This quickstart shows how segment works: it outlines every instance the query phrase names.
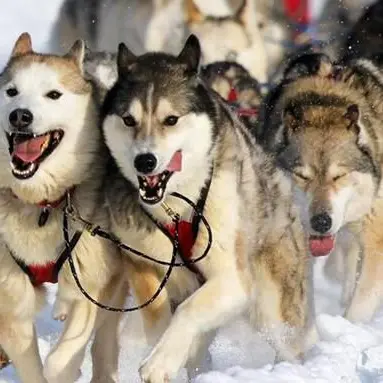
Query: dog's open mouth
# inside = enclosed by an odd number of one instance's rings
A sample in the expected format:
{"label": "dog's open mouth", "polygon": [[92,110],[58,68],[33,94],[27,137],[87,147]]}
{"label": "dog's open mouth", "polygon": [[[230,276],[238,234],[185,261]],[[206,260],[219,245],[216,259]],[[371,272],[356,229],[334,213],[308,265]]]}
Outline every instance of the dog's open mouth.
{"label": "dog's open mouth", "polygon": [[41,135],[36,135],[28,133],[18,132],[7,133],[7,137],[9,142],[9,150],[11,157],[12,174],[19,179],[27,179],[32,177],[38,169],[40,163],[50,155],[56,148],[62,140],[64,133],[62,130],[53,130]]}
{"label": "dog's open mouth", "polygon": [[331,253],[331,252],[334,248],[335,244],[335,235],[319,236],[311,235],[309,238],[309,246],[311,254],[315,257],[325,256]]}
{"label": "dog's open mouth", "polygon": [[138,175],[139,187],[139,194],[142,201],[148,204],[153,205],[159,203],[163,199],[166,187],[168,182],[173,174],[177,171],[181,171],[182,167],[182,151],[177,151],[173,156],[170,161],[168,165],[164,171],[158,174],[144,176]]}

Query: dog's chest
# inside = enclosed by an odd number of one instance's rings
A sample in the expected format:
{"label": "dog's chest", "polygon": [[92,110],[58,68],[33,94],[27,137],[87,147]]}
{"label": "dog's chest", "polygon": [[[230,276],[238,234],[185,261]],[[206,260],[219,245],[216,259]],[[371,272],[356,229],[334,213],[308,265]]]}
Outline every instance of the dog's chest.
{"label": "dog's chest", "polygon": [[0,227],[0,232],[7,245],[15,256],[23,261],[27,264],[44,264],[48,262],[56,260],[62,250],[64,245],[62,229],[62,213],[61,209],[55,209],[51,210],[47,221],[44,226],[39,227],[38,222],[41,211],[41,209],[35,206],[24,205],[20,203],[11,201],[11,203],[0,205],[0,220],[2,224]]}

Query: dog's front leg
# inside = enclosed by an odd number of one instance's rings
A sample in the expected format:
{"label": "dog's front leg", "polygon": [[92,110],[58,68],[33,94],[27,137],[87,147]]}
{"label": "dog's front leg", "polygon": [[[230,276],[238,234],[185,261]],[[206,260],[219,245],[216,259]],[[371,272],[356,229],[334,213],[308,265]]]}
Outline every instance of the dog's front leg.
{"label": "dog's front leg", "polygon": [[7,317],[5,318],[0,316],[0,321],[2,324],[9,323],[11,327],[8,330],[0,331],[0,336],[3,348],[6,353],[12,360],[12,362],[22,383],[44,383],[46,381],[43,375],[43,366],[39,354],[35,329],[32,320],[20,320],[13,317]]}
{"label": "dog's front leg", "polygon": [[74,303],[71,311],[65,323],[65,328],[57,344],[47,357],[44,368],[44,375],[49,383],[71,383],[77,380],[80,373],[80,369],[84,354],[85,348],[89,340],[95,325],[98,310],[96,306],[84,298]]}
{"label": "dog's front leg", "polygon": [[178,307],[168,328],[141,367],[140,372],[143,381],[149,383],[163,383],[175,378],[180,369],[184,366],[188,359],[193,343],[205,334],[219,327],[235,316],[242,312],[246,306],[247,300],[247,294],[234,268],[227,271],[211,277],[204,285]]}

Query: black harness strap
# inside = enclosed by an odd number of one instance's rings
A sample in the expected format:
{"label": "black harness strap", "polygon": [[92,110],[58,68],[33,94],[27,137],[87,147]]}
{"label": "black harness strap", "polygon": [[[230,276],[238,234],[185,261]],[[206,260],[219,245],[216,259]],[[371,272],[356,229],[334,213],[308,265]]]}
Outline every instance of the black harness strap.
{"label": "black harness strap", "polygon": [[[54,264],[53,272],[55,283],[57,283],[59,273],[63,265],[66,261],[77,244],[82,234],[82,231],[76,231],[69,242],[68,246],[66,245]],[[22,270],[26,274],[27,274],[31,282],[34,286],[38,285],[34,274],[31,270],[29,266],[22,260],[15,256],[13,252],[10,249],[10,253],[12,257]]]}
{"label": "black harness strap", "polygon": [[[200,196],[197,202],[195,211],[194,212],[191,224],[193,239],[195,241],[198,235],[200,222],[201,222],[201,217],[203,213],[207,198],[210,188],[212,180],[213,170],[213,166],[210,171],[209,177],[207,183],[201,190]],[[181,247],[179,247],[178,252],[184,264],[189,270],[195,274],[198,280],[201,285],[205,283],[206,279],[202,272],[198,268],[195,263],[190,260],[182,251]],[[155,224],[169,239],[170,241],[174,240],[172,236],[163,224],[161,223],[148,212],[144,208],[143,210],[145,213]]]}

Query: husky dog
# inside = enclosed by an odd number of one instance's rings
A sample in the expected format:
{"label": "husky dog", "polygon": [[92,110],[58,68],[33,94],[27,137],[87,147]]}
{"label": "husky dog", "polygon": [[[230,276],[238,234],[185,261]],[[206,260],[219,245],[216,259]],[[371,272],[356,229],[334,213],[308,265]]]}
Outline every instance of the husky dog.
{"label": "husky dog", "polygon": [[[191,366],[199,366],[198,359],[206,355],[200,349],[205,347],[215,330],[231,318],[249,310],[254,322],[276,348],[278,358],[292,360],[301,355],[304,349],[307,329],[311,326],[307,250],[291,201],[291,185],[260,147],[256,145],[248,130],[244,127],[224,100],[203,83],[199,76],[200,46],[197,38],[191,34],[178,57],[162,53],[149,53],[136,57],[124,44],[120,44],[118,56],[118,81],[106,97],[103,128],[106,142],[125,180],[117,177],[110,180],[106,200],[110,210],[113,233],[122,241],[162,261],[170,261],[172,250],[170,242],[176,229],[170,215],[179,217],[180,256],[188,267],[175,268],[159,298],[147,308],[145,315],[146,329],[155,346],[139,371],[145,382],[160,383],[173,379],[188,360]],[[168,267],[132,259],[137,271],[130,268],[128,274],[139,303],[148,300],[157,289]],[[173,191],[187,196],[206,217],[213,232],[212,246],[207,257],[196,264],[190,263],[190,257],[198,257],[207,246],[208,234],[197,214],[174,196]],[[179,305],[172,316],[172,305]]]}
{"label": "husky dog", "polygon": [[268,67],[267,56],[263,39],[258,27],[255,4],[255,0],[244,0],[238,9],[233,15],[222,17],[207,16],[203,14],[193,0],[185,0],[186,5],[186,20],[187,30],[196,35],[201,42],[203,63],[208,64],[213,62],[225,60],[236,61],[247,69],[253,77],[262,82],[267,80]]}
{"label": "husky dog", "polygon": [[[203,54],[202,60],[206,64],[220,60],[234,60],[246,67],[254,77],[263,82],[266,81],[267,69],[267,59],[262,37],[258,27],[255,8],[254,4],[256,0],[214,0],[215,7],[210,6],[215,15],[207,16],[206,10],[210,12],[205,1],[197,0],[81,0],[65,0],[53,30],[52,43],[52,50],[59,52],[67,48],[69,43],[77,38],[85,38],[89,43],[89,47],[93,50],[102,51],[109,50],[121,41],[125,41],[136,54],[142,54],[148,51],[163,51],[174,54],[181,49],[185,37],[190,31],[198,35],[201,41]],[[225,7],[226,2],[226,12],[220,10]]]}
{"label": "husky dog", "polygon": [[[101,225],[108,225],[106,210],[102,208],[101,190],[104,172],[104,163],[107,159],[99,126],[99,104],[96,99],[92,83],[83,77],[84,43],[78,40],[65,56],[42,55],[33,51],[29,34],[23,33],[16,42],[9,61],[0,78],[0,102],[1,118],[0,151],[1,171],[0,202],[1,237],[0,248],[0,338],[1,346],[11,359],[22,382],[29,383],[70,383],[77,379],[87,343],[95,329],[96,335],[92,348],[94,364],[92,382],[115,382],[118,356],[117,329],[119,315],[101,310],[84,298],[75,284],[67,262],[63,234],[63,209],[67,195],[82,215]],[[92,236],[70,220],[68,228],[74,263],[80,280],[88,292],[95,298],[112,305],[121,304],[125,296],[123,276],[120,272],[122,262],[115,247],[105,241]],[[58,282],[58,304],[54,315],[60,319],[66,319],[64,330],[58,342],[47,357],[44,368],[39,356],[33,318],[44,302],[44,282]]]}
{"label": "husky dog", "polygon": [[250,130],[255,132],[258,121],[258,112],[262,97],[262,89],[260,83],[254,78],[250,74],[244,67],[237,63],[228,61],[222,61],[209,64],[201,68],[201,75],[205,82],[230,104],[234,109],[242,121]]}
{"label": "husky dog", "polygon": [[[381,127],[383,112],[381,100],[383,93],[383,77],[380,70],[371,61],[360,59],[344,63],[343,67],[332,65],[329,59],[313,55],[301,58],[295,64],[302,67],[307,64],[306,71],[290,68],[289,77],[268,101],[265,107],[269,116],[263,128],[263,144],[277,155],[278,163],[295,184],[295,197],[300,209],[305,230],[310,237],[309,242],[310,252],[315,256],[327,255],[335,249],[346,255],[346,277],[343,300],[347,303],[346,317],[352,321],[369,321],[380,304],[383,293],[383,286],[380,281],[383,264],[381,260],[381,249],[382,237],[380,227],[383,218],[381,180],[383,152],[383,137]],[[356,284],[357,260],[362,255],[360,277]]]}

